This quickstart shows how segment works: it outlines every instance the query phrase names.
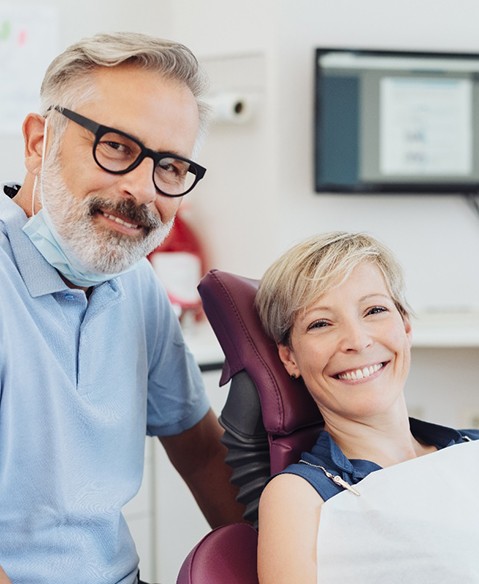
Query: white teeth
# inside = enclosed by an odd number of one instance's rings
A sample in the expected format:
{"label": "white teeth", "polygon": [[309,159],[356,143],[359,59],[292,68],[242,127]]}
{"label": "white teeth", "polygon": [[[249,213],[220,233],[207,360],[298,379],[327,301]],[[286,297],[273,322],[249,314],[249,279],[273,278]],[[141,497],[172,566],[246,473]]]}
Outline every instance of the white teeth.
{"label": "white teeth", "polygon": [[383,363],[377,363],[379,364],[372,365],[368,367],[361,369],[354,370],[339,374],[338,377],[339,379],[350,380],[355,380],[367,378],[373,374],[378,371],[383,367]]}
{"label": "white teeth", "polygon": [[138,228],[138,225],[136,224],[129,223],[123,220],[118,217],[111,215],[105,212],[104,211],[104,216],[109,219],[114,221],[119,224],[123,225],[129,228]]}

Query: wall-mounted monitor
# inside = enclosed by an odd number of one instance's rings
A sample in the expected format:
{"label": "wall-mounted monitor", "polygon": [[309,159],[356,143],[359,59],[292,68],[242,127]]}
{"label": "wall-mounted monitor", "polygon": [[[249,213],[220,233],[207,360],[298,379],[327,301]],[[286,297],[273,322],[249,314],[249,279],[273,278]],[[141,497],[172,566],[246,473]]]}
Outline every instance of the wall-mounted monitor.
{"label": "wall-mounted monitor", "polygon": [[479,189],[479,55],[470,54],[317,48],[315,63],[315,188],[316,192],[373,193],[477,193]]}

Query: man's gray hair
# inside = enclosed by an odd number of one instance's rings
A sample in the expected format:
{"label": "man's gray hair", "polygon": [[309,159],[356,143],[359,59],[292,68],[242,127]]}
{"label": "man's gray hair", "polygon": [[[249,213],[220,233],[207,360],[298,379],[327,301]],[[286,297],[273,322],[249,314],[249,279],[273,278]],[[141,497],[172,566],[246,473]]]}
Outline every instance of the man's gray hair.
{"label": "man's gray hair", "polygon": [[[59,105],[71,109],[94,96],[94,89],[92,72],[99,67],[114,67],[123,64],[131,64],[160,74],[169,79],[184,83],[191,91],[197,101],[200,120],[200,134],[204,133],[208,116],[208,106],[200,100],[207,88],[206,78],[191,50],[179,43],[139,33],[127,32],[103,33],[84,39],[70,46],[53,60],[47,70],[41,88],[41,112],[44,116],[52,106]],[[58,129],[61,124],[56,124]]]}

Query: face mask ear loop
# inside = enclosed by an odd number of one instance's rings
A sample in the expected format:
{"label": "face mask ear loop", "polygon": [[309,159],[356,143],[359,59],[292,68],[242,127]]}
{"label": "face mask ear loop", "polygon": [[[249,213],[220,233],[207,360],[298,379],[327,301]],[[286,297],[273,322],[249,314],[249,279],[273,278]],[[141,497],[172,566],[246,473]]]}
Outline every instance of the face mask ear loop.
{"label": "face mask ear loop", "polygon": [[[40,201],[43,207],[44,203],[43,198],[43,171],[46,154],[47,135],[48,123],[48,118],[45,118],[44,130],[44,134],[42,146],[41,162],[40,179]],[[38,173],[35,177],[33,187],[31,212],[32,218],[35,214],[35,199],[38,180]]]}

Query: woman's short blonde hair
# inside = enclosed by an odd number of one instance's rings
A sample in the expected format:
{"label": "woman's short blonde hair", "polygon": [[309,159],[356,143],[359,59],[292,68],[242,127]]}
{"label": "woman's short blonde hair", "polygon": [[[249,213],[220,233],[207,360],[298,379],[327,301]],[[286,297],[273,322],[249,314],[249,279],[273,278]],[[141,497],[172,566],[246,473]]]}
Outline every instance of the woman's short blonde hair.
{"label": "woman's short blonde hair", "polygon": [[403,318],[409,317],[410,311],[405,296],[403,270],[392,253],[386,246],[367,234],[336,231],[313,236],[291,248],[269,267],[262,278],[255,300],[256,307],[263,326],[267,334],[278,344],[289,345],[291,331],[297,314],[311,306],[320,296],[345,280],[356,266],[365,261],[378,266],[382,273],[394,303]]}

